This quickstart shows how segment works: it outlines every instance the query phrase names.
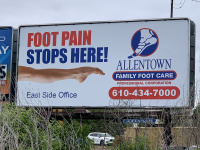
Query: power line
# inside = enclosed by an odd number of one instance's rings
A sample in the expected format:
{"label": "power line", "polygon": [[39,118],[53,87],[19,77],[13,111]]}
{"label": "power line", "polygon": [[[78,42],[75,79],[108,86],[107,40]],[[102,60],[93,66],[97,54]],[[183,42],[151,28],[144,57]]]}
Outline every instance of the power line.
{"label": "power line", "polygon": [[[178,9],[182,8],[184,5],[186,1],[187,0],[181,0],[180,3],[178,4],[174,3],[174,0],[171,0],[171,12],[170,17],[173,18],[173,8]],[[191,1],[200,2],[200,0],[193,0]],[[174,5],[175,5],[179,7],[174,7]],[[177,5],[181,5],[179,6]]]}
{"label": "power line", "polygon": [[181,5],[183,0],[181,0],[178,4],[174,3],[174,5]]}
{"label": "power line", "polygon": [[187,0],[182,1],[184,0],[181,0],[180,5],[179,3],[180,6],[176,8],[177,7],[173,7],[173,8],[178,9],[182,8],[184,5],[186,1]]}

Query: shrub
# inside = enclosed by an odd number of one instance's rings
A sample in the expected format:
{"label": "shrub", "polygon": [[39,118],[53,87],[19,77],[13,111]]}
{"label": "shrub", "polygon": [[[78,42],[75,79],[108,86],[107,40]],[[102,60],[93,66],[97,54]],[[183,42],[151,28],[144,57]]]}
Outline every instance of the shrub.
{"label": "shrub", "polygon": [[117,136],[114,141],[114,144],[113,145],[115,150],[150,150],[149,143],[148,139],[144,137],[139,136],[134,139],[136,140],[132,141],[131,139],[125,139],[119,136]]}
{"label": "shrub", "polygon": [[28,109],[20,107],[16,107],[15,105],[9,104],[5,105],[1,105],[0,114],[0,149],[20,149],[18,150],[25,149],[30,150],[38,149],[45,150],[49,149],[58,150],[56,149],[63,150],[61,149],[70,150],[80,150],[78,149],[84,150],[91,149],[92,145],[93,145],[91,141],[86,138],[90,130],[90,126],[86,124],[83,124],[77,121],[65,121],[63,125],[57,122],[59,121],[42,116],[40,112],[45,110],[39,110],[32,108],[28,108]]}

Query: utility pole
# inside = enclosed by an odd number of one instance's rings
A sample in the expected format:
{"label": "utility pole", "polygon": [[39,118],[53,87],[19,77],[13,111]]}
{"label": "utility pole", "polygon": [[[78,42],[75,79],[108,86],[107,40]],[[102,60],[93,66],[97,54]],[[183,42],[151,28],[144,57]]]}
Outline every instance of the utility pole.
{"label": "utility pole", "polygon": [[167,107],[164,111],[164,130],[163,137],[165,146],[164,144],[164,150],[168,150],[170,146],[170,145],[172,142],[171,127],[172,127],[171,120],[172,120],[171,117],[171,113],[170,115],[171,110],[168,108]]}
{"label": "utility pole", "polygon": [[173,18],[173,0],[171,0],[171,13],[170,17]]}

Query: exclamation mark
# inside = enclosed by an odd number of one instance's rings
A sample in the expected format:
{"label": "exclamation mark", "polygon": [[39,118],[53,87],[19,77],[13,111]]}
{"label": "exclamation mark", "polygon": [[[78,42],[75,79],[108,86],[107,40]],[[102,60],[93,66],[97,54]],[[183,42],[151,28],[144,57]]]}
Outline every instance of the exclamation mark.
{"label": "exclamation mark", "polygon": [[107,62],[108,61],[107,57],[108,59],[108,47],[104,47],[104,62]]}

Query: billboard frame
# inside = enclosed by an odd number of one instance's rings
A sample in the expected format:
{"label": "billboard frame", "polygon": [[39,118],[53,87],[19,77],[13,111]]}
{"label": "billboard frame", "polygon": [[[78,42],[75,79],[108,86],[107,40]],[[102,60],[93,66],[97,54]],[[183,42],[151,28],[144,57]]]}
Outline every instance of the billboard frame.
{"label": "billboard frame", "polygon": [[[179,20],[187,20],[189,23],[189,34],[188,32],[189,37],[188,42],[189,40],[189,46],[188,50],[190,51],[190,57],[189,55],[190,60],[190,64],[188,64],[190,69],[188,73],[189,75],[189,92],[192,88],[192,94],[193,96],[195,93],[195,70],[195,25],[193,21],[192,21],[188,18],[162,18],[160,19],[156,19],[138,20],[132,20],[114,21],[105,21],[87,22],[77,22],[69,23],[51,24],[33,25],[23,25],[19,26],[18,35],[18,40],[17,59],[18,60],[19,60],[19,47],[20,41],[19,37],[20,33],[20,28],[27,27],[34,27],[53,26],[69,25],[96,24],[115,23],[138,22],[142,22],[157,21]],[[62,108],[66,108],[70,109],[79,108],[100,109],[105,108],[114,108],[116,107],[108,106],[102,106],[98,107],[88,106],[22,106],[25,107],[43,107]],[[189,94],[187,100],[188,98],[189,105],[185,107],[186,106],[180,107],[176,107],[179,108],[193,108],[195,105],[195,97],[194,95],[191,99],[190,96],[191,94]],[[153,108],[154,109],[167,108],[171,108],[173,107],[161,106],[163,107],[157,106],[159,107],[153,106],[151,107],[142,107],[145,109]],[[17,67],[16,71],[17,78],[18,80],[18,62],[17,60]],[[120,107],[120,109],[123,109],[127,107],[125,107]],[[138,109],[140,107],[130,107]]]}

